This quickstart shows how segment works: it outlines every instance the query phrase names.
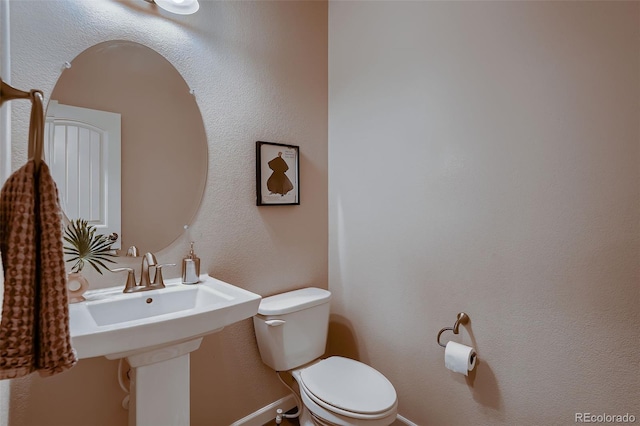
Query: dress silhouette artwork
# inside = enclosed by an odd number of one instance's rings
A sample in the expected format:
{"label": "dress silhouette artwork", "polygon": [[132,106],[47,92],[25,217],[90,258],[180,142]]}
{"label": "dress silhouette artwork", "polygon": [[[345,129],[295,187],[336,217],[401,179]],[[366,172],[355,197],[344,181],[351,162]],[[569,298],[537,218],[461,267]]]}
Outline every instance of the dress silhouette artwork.
{"label": "dress silhouette artwork", "polygon": [[285,172],[290,168],[282,157],[282,152],[278,152],[278,156],[268,162],[268,166],[273,172],[267,181],[267,187],[271,194],[280,194],[282,197],[294,188],[292,183],[286,175]]}

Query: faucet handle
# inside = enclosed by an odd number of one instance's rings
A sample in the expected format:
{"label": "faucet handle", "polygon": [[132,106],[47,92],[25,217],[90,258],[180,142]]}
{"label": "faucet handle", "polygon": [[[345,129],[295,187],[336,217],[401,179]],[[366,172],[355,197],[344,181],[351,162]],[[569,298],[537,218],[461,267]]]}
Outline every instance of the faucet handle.
{"label": "faucet handle", "polygon": [[136,282],[134,269],[126,267],[121,268],[109,269],[110,272],[124,272],[124,271],[128,272],[127,279],[125,286],[125,289],[122,291],[125,293],[133,292],[136,286],[137,286]]}
{"label": "faucet handle", "polygon": [[164,287],[164,283],[162,273],[162,267],[163,267],[167,266],[172,267],[177,265],[174,263],[169,263],[165,264],[161,264],[156,266],[155,268],[154,285]]}

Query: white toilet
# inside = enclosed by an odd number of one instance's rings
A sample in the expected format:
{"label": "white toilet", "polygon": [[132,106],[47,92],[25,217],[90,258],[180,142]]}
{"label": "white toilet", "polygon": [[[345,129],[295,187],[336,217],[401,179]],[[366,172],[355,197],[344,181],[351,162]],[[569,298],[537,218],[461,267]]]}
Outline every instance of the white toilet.
{"label": "white toilet", "polygon": [[326,425],[351,426],[387,426],[395,421],[397,413],[397,396],[393,385],[379,372],[366,364],[347,358],[336,356],[320,360],[325,351],[329,320],[331,292],[317,288],[305,288],[264,298],[259,305],[258,315],[254,316],[254,325],[259,349],[263,362],[278,372],[289,371],[298,383],[303,404],[300,420],[300,426]]}

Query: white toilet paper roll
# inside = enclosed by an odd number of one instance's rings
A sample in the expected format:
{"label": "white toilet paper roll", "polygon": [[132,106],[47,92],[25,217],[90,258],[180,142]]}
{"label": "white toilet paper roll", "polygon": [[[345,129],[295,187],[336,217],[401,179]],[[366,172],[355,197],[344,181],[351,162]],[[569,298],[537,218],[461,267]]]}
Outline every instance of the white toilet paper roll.
{"label": "white toilet paper roll", "polygon": [[449,341],[446,346],[445,351],[445,366],[452,371],[468,376],[468,372],[474,369],[477,359],[477,355],[474,348],[451,341]]}

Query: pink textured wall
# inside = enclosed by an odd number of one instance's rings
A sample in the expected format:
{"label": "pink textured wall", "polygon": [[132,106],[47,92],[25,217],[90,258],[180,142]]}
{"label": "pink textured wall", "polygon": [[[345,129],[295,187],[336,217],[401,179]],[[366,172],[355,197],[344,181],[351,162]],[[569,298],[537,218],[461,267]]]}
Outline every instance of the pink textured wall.
{"label": "pink textured wall", "polygon": [[[633,414],[640,420],[640,316],[640,2],[347,2],[335,1],[329,7],[330,290],[334,293],[335,328],[350,344],[344,350],[368,362],[388,376],[398,390],[400,414],[420,425],[539,425],[574,424],[575,412]],[[480,362],[470,378],[447,371],[436,336],[441,327],[452,326],[459,311],[468,312],[472,322],[457,336],[449,334],[442,337],[477,346]]]}

